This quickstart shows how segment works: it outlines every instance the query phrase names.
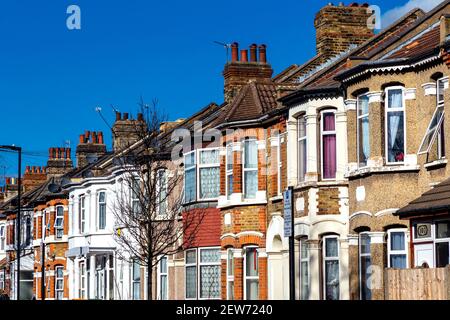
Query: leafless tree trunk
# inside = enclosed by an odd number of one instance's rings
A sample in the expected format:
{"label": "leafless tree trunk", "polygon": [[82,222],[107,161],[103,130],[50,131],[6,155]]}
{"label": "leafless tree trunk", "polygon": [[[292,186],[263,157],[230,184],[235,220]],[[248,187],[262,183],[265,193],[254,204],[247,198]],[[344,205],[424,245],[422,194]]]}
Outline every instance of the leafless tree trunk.
{"label": "leafless tree trunk", "polygon": [[115,162],[122,172],[122,186],[112,210],[116,220],[115,240],[124,249],[118,252],[124,260],[136,263],[147,268],[147,297],[150,301],[153,297],[153,268],[156,268],[161,259],[175,254],[191,244],[196,234],[204,214],[202,210],[198,210],[194,215],[182,215],[183,193],[183,170],[182,163],[171,159],[172,142],[170,136],[159,131],[163,118],[157,107],[157,103],[153,102],[151,106],[141,104],[141,111],[143,115],[141,121],[136,121],[130,134],[135,136],[134,141],[115,154]]}

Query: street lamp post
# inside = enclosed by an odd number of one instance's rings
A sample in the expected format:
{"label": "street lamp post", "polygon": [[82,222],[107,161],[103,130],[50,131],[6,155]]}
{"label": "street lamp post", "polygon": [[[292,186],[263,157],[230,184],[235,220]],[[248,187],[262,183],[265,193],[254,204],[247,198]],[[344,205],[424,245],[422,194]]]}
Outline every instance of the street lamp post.
{"label": "street lamp post", "polygon": [[17,266],[16,291],[17,295],[17,300],[20,300],[20,256],[21,248],[20,250],[21,245],[20,241],[21,221],[21,214],[20,216],[21,210],[21,164],[22,148],[12,145],[13,146],[4,145],[0,145],[0,149],[9,150],[13,151],[18,152],[18,193],[17,200],[18,198],[17,213],[17,226],[16,230],[17,234],[16,238],[17,240],[16,256]]}

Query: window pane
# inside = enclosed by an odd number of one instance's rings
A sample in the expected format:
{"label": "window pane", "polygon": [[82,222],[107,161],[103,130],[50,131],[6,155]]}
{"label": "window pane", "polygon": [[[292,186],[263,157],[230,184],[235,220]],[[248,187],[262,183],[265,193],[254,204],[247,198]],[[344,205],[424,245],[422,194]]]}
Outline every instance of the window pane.
{"label": "window pane", "polygon": [[305,262],[301,262],[300,270],[301,274],[301,300],[307,300],[309,297],[309,276],[308,263],[306,260]]}
{"label": "window pane", "polygon": [[192,251],[186,251],[186,264],[195,264],[196,262],[196,251],[194,250],[190,250]]}
{"label": "window pane", "polygon": [[213,167],[209,168],[200,168],[200,196],[202,199],[217,198],[219,195],[220,189],[219,191],[220,185],[220,176],[219,167]]}
{"label": "window pane", "polygon": [[298,119],[298,138],[301,138],[306,136],[306,119],[305,117],[301,117],[299,118]]}
{"label": "window pane", "polygon": [[336,168],[336,137],[333,133],[332,135],[327,135],[323,136],[323,178],[327,179],[331,179],[335,178]]}
{"label": "window pane", "polygon": [[104,229],[106,224],[106,205],[107,204],[103,203],[99,205],[99,229]]}
{"label": "window pane", "polygon": [[200,266],[200,298],[220,298],[220,266],[216,266]]}
{"label": "window pane", "polygon": [[228,299],[230,300],[234,300],[234,281],[228,281],[228,289],[227,287],[228,293]]}
{"label": "window pane", "polygon": [[326,257],[338,257],[338,243],[337,238],[326,238],[325,241],[326,253]]}
{"label": "window pane", "polygon": [[390,89],[392,90],[388,90],[388,108],[392,109],[393,108],[402,108],[403,106],[403,98],[402,89]]}
{"label": "window pane", "polygon": [[325,275],[326,293],[325,291],[326,296],[326,300],[339,300],[339,263],[336,259],[332,261],[325,261]]}
{"label": "window pane", "polygon": [[244,148],[245,156],[245,160],[244,167],[247,168],[257,168],[257,146],[256,141],[252,140],[250,141],[245,141]]}
{"label": "window pane", "polygon": [[163,273],[167,273],[167,258],[165,257],[160,260],[160,272]]}
{"label": "window pane", "polygon": [[303,182],[305,179],[306,170],[307,166],[307,156],[306,143],[306,139],[305,139],[298,141],[298,157],[299,171],[298,176],[299,174],[299,182]]}
{"label": "window pane", "polygon": [[163,300],[167,300],[167,276],[165,275],[163,275],[159,278],[161,279],[160,288],[160,299]]}
{"label": "window pane", "polygon": [[360,257],[361,285],[361,299],[364,300],[370,300],[371,298],[371,291],[368,282],[367,282],[370,276],[369,269],[371,265],[371,257],[369,256],[362,256],[364,257]]}
{"label": "window pane", "polygon": [[367,165],[367,160],[370,154],[369,129],[369,118],[370,117],[366,116],[365,117],[358,119],[359,125],[358,130],[359,156],[358,154],[359,160],[359,166],[363,166]]}
{"label": "window pane", "polygon": [[258,290],[259,288],[259,280],[257,279],[247,279],[246,282],[246,299],[249,300],[258,300],[259,296]]}
{"label": "window pane", "polygon": [[362,95],[358,97],[358,116],[359,116],[370,113],[369,112],[369,99],[367,95]]}
{"label": "window pane", "polygon": [[185,201],[187,202],[194,201],[196,197],[196,171],[195,169],[185,170]]}
{"label": "window pane", "polygon": [[406,254],[391,254],[390,257],[390,267],[393,268],[397,268],[402,269],[406,268]]}
{"label": "window pane", "polygon": [[258,187],[258,183],[257,176],[258,172],[256,171],[247,171],[243,173],[245,177],[244,180],[245,185],[244,186],[244,194],[245,198],[255,198]]}
{"label": "window pane", "polygon": [[300,253],[301,259],[304,259],[308,257],[307,244],[305,240],[301,240],[300,245],[300,251],[301,251]]}
{"label": "window pane", "polygon": [[216,263],[220,262],[220,250],[218,249],[204,249],[200,250],[200,262],[203,263]]}
{"label": "window pane", "polygon": [[226,146],[227,158],[226,160],[227,164],[227,170],[232,170],[233,166],[233,156],[232,145],[230,144]]}
{"label": "window pane", "polygon": [[219,150],[207,150],[203,151],[200,151],[200,158],[199,160],[200,164],[214,164],[219,163]]}
{"label": "window pane", "polygon": [[227,262],[227,275],[229,276],[233,276],[234,274],[234,261],[233,252],[232,250],[228,250],[227,255],[228,253]]}
{"label": "window pane", "polygon": [[140,280],[140,267],[139,263],[135,262],[133,262],[133,280],[136,281]]}
{"label": "window pane", "polygon": [[439,102],[445,101],[444,100],[444,82],[442,80],[438,80],[437,85],[437,97]]}
{"label": "window pane", "polygon": [[387,135],[388,151],[388,162],[400,162],[404,161],[404,113],[401,111],[397,112],[389,112],[387,116],[388,117],[387,121],[388,131]]}
{"label": "window pane", "polygon": [[195,161],[195,152],[193,152],[185,156],[185,168],[189,168],[190,167],[195,166],[196,162]]}
{"label": "window pane", "polygon": [[361,234],[360,237],[360,250],[361,254],[370,254],[370,236],[367,234]]}
{"label": "window pane", "polygon": [[439,238],[450,238],[450,221],[444,221],[442,222],[438,222],[437,224],[436,237]]}
{"label": "window pane", "polygon": [[230,196],[233,192],[233,175],[229,175],[228,174],[227,179],[228,187],[227,185],[228,192],[228,196]]}
{"label": "window pane", "polygon": [[246,250],[246,275],[249,276],[258,276],[258,257],[257,253],[256,248],[251,248]]}
{"label": "window pane", "polygon": [[186,298],[196,298],[196,289],[197,291],[196,285],[197,281],[196,280],[196,266],[188,266],[190,267],[186,267]]}
{"label": "window pane", "polygon": [[449,265],[449,242],[443,242],[441,243],[436,243],[436,267],[445,267],[448,263]]}
{"label": "window pane", "polygon": [[133,299],[138,300],[140,299],[140,283],[138,282],[134,282],[133,285]]}
{"label": "window pane", "polygon": [[323,113],[323,131],[334,131],[335,129],[335,114],[331,112],[325,112],[327,113]]}
{"label": "window pane", "polygon": [[404,250],[405,248],[405,233],[403,232],[392,232],[390,233],[391,241],[391,250]]}
{"label": "window pane", "polygon": [[99,195],[99,202],[104,202],[105,200],[105,192],[100,192]]}

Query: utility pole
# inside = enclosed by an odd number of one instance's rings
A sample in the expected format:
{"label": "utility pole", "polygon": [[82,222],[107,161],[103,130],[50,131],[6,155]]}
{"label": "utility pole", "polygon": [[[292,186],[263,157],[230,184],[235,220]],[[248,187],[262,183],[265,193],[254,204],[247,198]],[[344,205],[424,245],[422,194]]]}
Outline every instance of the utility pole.
{"label": "utility pole", "polygon": [[18,198],[17,213],[17,224],[16,231],[17,235],[16,237],[17,241],[16,256],[17,265],[16,292],[17,300],[20,300],[20,263],[21,245],[20,240],[21,233],[20,235],[21,227],[21,158],[22,148],[12,145],[11,146],[5,145],[0,145],[0,149],[13,151],[18,152],[18,193],[17,200]]}
{"label": "utility pole", "polygon": [[294,220],[293,197],[293,187],[291,186],[283,193],[284,207],[284,236],[289,238],[289,280],[290,296],[290,300],[295,300],[295,261],[294,238]]}

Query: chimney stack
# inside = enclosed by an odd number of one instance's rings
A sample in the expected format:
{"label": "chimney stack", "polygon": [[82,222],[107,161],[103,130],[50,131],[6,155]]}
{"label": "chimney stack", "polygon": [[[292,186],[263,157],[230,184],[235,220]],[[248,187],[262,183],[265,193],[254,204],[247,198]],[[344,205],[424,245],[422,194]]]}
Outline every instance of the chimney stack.
{"label": "chimney stack", "polygon": [[[47,167],[42,169],[47,173],[48,177],[57,176],[63,175],[72,169],[73,165],[70,154],[70,148],[60,147],[53,147],[49,149],[49,158],[47,162]],[[36,167],[36,174],[39,170]]]}
{"label": "chimney stack", "polygon": [[342,2],[337,5],[329,4],[321,9],[316,15],[314,22],[316,30],[316,47],[317,55],[322,56],[321,61],[324,62],[340,53],[348,51],[351,47],[360,45],[374,35],[373,30],[369,28],[367,21],[371,15],[371,12],[367,10],[368,4],[352,3],[346,7]]}
{"label": "chimney stack", "polygon": [[[248,50],[246,49],[240,50],[240,61],[238,55],[239,44],[235,42],[231,45],[232,53],[232,57],[231,62],[227,62],[224,69],[223,74],[225,82],[224,89],[225,102],[229,103],[238,93],[242,87],[250,81],[267,82],[267,83],[271,82],[273,71],[271,67],[267,62],[266,55],[266,45],[260,45],[259,47],[255,44],[250,44],[250,62],[248,59]],[[259,61],[257,58],[257,49],[259,49]]]}
{"label": "chimney stack", "polygon": [[138,114],[137,119],[138,120],[130,119],[128,113],[123,113],[123,118],[116,120],[113,126],[113,148],[114,152],[121,150],[130,146],[136,142],[139,138],[139,132],[145,130],[146,123],[142,114]]}
{"label": "chimney stack", "polygon": [[[100,157],[106,153],[106,146],[103,139],[103,133],[100,131],[85,131],[85,135],[80,135],[80,140],[76,150],[77,166],[78,168],[83,167],[88,164],[96,161]],[[116,113],[116,118],[119,117],[120,119],[119,113]],[[70,154],[70,149],[68,150],[69,154]]]}

